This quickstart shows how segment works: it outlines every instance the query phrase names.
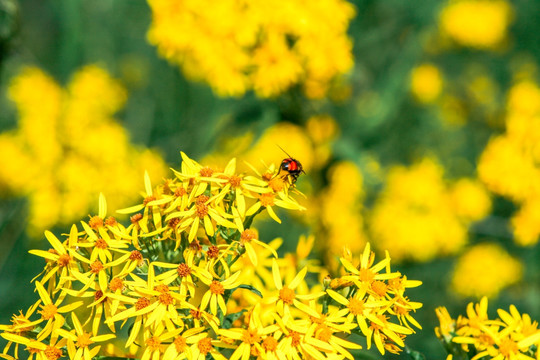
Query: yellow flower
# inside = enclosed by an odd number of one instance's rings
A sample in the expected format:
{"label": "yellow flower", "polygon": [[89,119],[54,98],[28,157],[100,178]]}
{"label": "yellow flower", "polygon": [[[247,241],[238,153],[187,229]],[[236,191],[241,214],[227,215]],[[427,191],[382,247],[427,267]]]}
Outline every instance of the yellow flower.
{"label": "yellow flower", "polygon": [[296,288],[303,282],[307,272],[307,267],[305,267],[297,273],[295,277],[286,285],[284,285],[282,279],[277,261],[272,258],[272,272],[274,284],[278,294],[265,299],[265,303],[275,303],[275,308],[279,315],[286,315],[290,313],[290,307],[292,306],[305,312],[309,313],[314,312],[299,300],[313,300],[323,295],[323,293],[313,293],[304,295],[295,293]]}
{"label": "yellow flower", "polygon": [[188,248],[184,255],[184,261],[178,264],[174,264],[163,262],[153,262],[151,266],[165,269],[169,268],[173,268],[173,270],[162,272],[156,276],[156,280],[162,281],[165,285],[174,282],[179,282],[179,288],[180,294],[185,295],[190,294],[191,298],[195,296],[196,286],[194,281],[194,277],[205,283],[211,282],[212,276],[209,271],[202,267],[195,264],[194,260],[195,258],[193,253]]}
{"label": "yellow flower", "polygon": [[364,191],[363,184],[364,179],[357,165],[351,162],[345,161],[337,163],[331,167],[328,178],[329,182],[328,186],[321,195],[321,220],[328,234],[328,242],[326,246],[328,253],[327,259],[333,256],[346,245],[353,253],[359,253],[363,248],[366,242],[366,238],[364,230],[364,218],[360,215],[363,208]]}
{"label": "yellow flower", "polygon": [[250,357],[255,351],[259,351],[264,337],[271,335],[279,329],[278,325],[263,326],[263,325],[260,319],[260,303],[254,307],[254,308],[249,317],[249,325],[245,328],[220,329],[218,333],[220,336],[231,339],[234,341],[240,341],[240,344],[238,344],[229,359],[232,360],[245,359]]}
{"label": "yellow flower", "polygon": [[203,295],[201,302],[201,310],[205,310],[209,305],[210,311],[213,315],[218,315],[218,306],[223,315],[227,314],[227,309],[224,298],[225,291],[233,289],[240,285],[239,277],[241,272],[236,272],[229,277],[222,281],[206,279],[200,279],[209,286],[209,290]]}
{"label": "yellow flower", "polygon": [[[184,330],[183,326],[178,328],[172,329],[166,328],[160,324],[160,326],[157,326],[155,330],[151,332],[147,329],[144,333],[144,344],[145,346],[144,351],[141,357],[141,360],[159,359],[163,355],[169,347],[170,342],[169,342],[171,338],[175,337]],[[163,332],[168,329],[170,331]]]}
{"label": "yellow flower", "polygon": [[[57,360],[63,356],[63,350],[61,349],[66,348],[67,340],[64,338],[59,339],[57,335],[53,336],[50,340],[46,342],[10,333],[4,333],[0,335],[11,343],[21,344],[26,346],[26,351],[30,354],[25,359],[30,360],[34,359],[39,360],[45,359],[50,360]],[[6,354],[0,354],[0,357],[10,360],[18,360],[18,357],[12,357]]]}
{"label": "yellow flower", "polygon": [[[148,33],[148,41],[157,47],[159,54],[173,64],[178,64],[190,79],[206,81],[219,96],[239,96],[252,89],[259,97],[275,97],[295,85],[305,85],[307,94],[316,97],[323,97],[333,79],[348,72],[353,67],[352,44],[347,34],[347,27],[355,12],[351,3],[341,0],[327,0],[317,3],[307,3],[296,0],[289,3],[287,7],[277,6],[275,2],[261,3],[239,3],[233,0],[222,1],[218,4],[194,3],[179,3],[169,0],[148,0],[152,13],[152,23]],[[315,82],[321,90],[316,94],[308,86]]]}
{"label": "yellow flower", "polygon": [[484,243],[472,247],[459,258],[454,270],[451,283],[452,289],[462,296],[472,296],[478,298],[483,296],[492,297],[496,297],[501,290],[508,286],[517,282],[521,279],[523,271],[523,265],[516,259],[512,257],[501,247],[494,243]]}
{"label": "yellow flower", "polygon": [[414,68],[411,73],[410,84],[411,91],[414,97],[421,103],[430,103],[437,99],[442,90],[443,84],[443,78],[441,73],[435,65],[429,63],[425,63]]}
{"label": "yellow flower", "polygon": [[441,12],[439,20],[439,25],[441,32],[449,37],[460,45],[482,49],[493,49],[500,45],[506,38],[508,28],[512,19],[512,7],[506,0],[451,0]]}
{"label": "yellow flower", "polygon": [[514,241],[521,246],[531,246],[537,244],[540,233],[540,202],[537,195],[531,195],[521,206],[521,208],[514,215],[511,219],[511,223],[514,234]]}
{"label": "yellow flower", "polygon": [[116,337],[114,334],[100,335],[85,332],[80,322],[74,312],[71,316],[74,328],[74,331],[69,332],[63,329],[58,329],[57,332],[65,338],[67,339],[67,346],[69,357],[74,360],[81,360],[95,357],[99,352],[101,345],[90,347],[92,345],[99,342],[104,342]]}
{"label": "yellow flower", "polygon": [[481,183],[469,179],[463,178],[453,184],[450,190],[451,203],[457,216],[473,221],[479,220],[488,215],[491,209],[491,201],[487,192]]}
{"label": "yellow flower", "polygon": [[[454,349],[456,354],[468,355],[469,358],[478,359],[487,357],[500,360],[527,359],[533,359],[532,355],[538,357],[538,346],[540,342],[540,332],[537,328],[538,324],[532,321],[527,314],[520,314],[514,305],[510,305],[510,313],[498,308],[500,319],[490,320],[487,314],[488,299],[484,297],[479,304],[468,303],[466,317],[459,317],[455,322],[444,308],[438,314],[442,327],[436,331],[439,337],[444,343],[447,349]],[[453,345],[461,345],[460,349]]]}
{"label": "yellow flower", "polygon": [[41,314],[41,321],[46,321],[45,327],[43,326],[36,339],[40,341],[48,337],[52,332],[53,334],[64,325],[65,319],[62,314],[71,312],[82,305],[83,301],[76,301],[64,306],[60,306],[66,297],[66,293],[61,293],[54,303],[45,288],[39,282],[35,282],[35,286],[42,303],[38,312]]}
{"label": "yellow flower", "polygon": [[370,226],[371,232],[379,248],[392,249],[392,255],[395,260],[411,259],[418,261],[427,261],[437,256],[455,253],[466,244],[467,236],[467,229],[473,219],[468,211],[478,211],[477,216],[486,215],[488,199],[478,192],[481,203],[470,205],[478,206],[480,210],[468,210],[463,208],[463,203],[459,203],[461,192],[465,190],[459,185],[453,190],[443,178],[443,168],[433,160],[427,158],[409,167],[396,166],[389,171],[386,186],[376,201],[370,220]]}
{"label": "yellow flower", "polygon": [[115,208],[126,205],[132,199],[138,188],[143,168],[151,170],[154,179],[161,178],[166,168],[163,159],[155,152],[134,147],[130,142],[125,130],[113,118],[115,112],[121,109],[126,100],[125,90],[103,70],[96,66],[86,66],[75,73],[66,90],[61,88],[54,80],[36,68],[26,68],[12,80],[8,91],[10,99],[15,103],[19,116],[18,127],[14,130],[0,135],[0,144],[3,150],[4,163],[0,171],[0,187],[9,194],[29,197],[29,216],[28,227],[32,235],[42,234],[45,229],[57,224],[67,224],[86,215],[93,207],[95,197],[101,192],[107,194],[110,204]]}

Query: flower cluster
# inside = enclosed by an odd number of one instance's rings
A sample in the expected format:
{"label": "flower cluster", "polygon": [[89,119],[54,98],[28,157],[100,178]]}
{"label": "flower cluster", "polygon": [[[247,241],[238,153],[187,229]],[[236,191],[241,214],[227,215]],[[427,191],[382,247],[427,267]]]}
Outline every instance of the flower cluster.
{"label": "flower cluster", "polygon": [[0,325],[1,336],[8,341],[1,357],[9,359],[25,358],[55,360],[67,354],[72,360],[88,359],[98,355],[150,359],[245,359],[251,356],[263,359],[354,359],[349,350],[362,346],[343,337],[355,332],[366,337],[368,349],[373,342],[381,352],[399,352],[405,336],[414,332],[412,326],[421,328],[411,315],[421,304],[409,301],[405,289],[421,284],[391,270],[389,254],[377,264],[368,244],[357,265],[347,251],[341,261],[340,275],[321,284],[309,285],[307,279],[322,270],[308,255],[314,241],[313,237],[301,239],[296,253],[277,259],[279,239],[267,244],[261,241],[257,232],[251,225],[256,215],[264,211],[280,223],[275,207],[293,210],[304,210],[291,195],[295,191],[288,176],[270,167],[263,172],[252,175],[237,173],[234,159],[222,170],[202,166],[182,153],[182,167],[173,177],[154,187],[146,174],[143,203],[119,211],[133,214],[127,227],[108,214],[104,196],[100,197],[98,214],[72,227],[62,240],[50,232],[44,233],[52,248],[46,251],[32,249],[31,253],[47,260],[45,268],[33,281],[39,298],[26,312],[13,316],[11,325]]}
{"label": "flower cluster", "polygon": [[[68,224],[85,215],[90,211],[100,190],[106,194],[111,205],[121,207],[132,201],[141,180],[144,169],[151,171],[155,180],[164,176],[166,169],[165,164],[161,157],[153,151],[136,147],[130,143],[127,131],[113,119],[114,113],[121,109],[126,99],[125,90],[103,70],[96,66],[87,66],[77,72],[66,89],[62,89],[54,80],[36,68],[27,68],[11,81],[9,96],[14,102],[19,114],[18,128],[0,134],[0,147],[5,160],[0,168],[0,191],[20,196],[27,196],[29,201],[29,231],[35,235],[42,234],[44,230],[57,224]],[[59,204],[55,208],[49,204]]]}
{"label": "flower cluster", "polygon": [[499,308],[497,311],[499,318],[490,320],[488,314],[488,300],[484,296],[478,304],[471,303],[467,306],[466,315],[453,319],[444,307],[437,308],[436,312],[441,325],[434,330],[449,354],[457,358],[481,359],[486,358],[503,360],[508,359],[537,359],[540,355],[540,332],[537,321],[532,321],[528,314],[520,314],[515,306],[511,305],[508,312]]}
{"label": "flower cluster", "polygon": [[456,293],[462,296],[472,296],[478,298],[485,296],[489,298],[497,296],[500,291],[508,286],[521,280],[523,273],[523,264],[517,259],[508,254],[504,248],[495,243],[486,243],[488,242],[475,245],[471,247],[463,254],[458,259],[452,275],[451,286]]}
{"label": "flower cluster", "polygon": [[386,187],[376,202],[370,223],[372,236],[382,248],[391,248],[395,259],[410,259],[418,261],[427,261],[437,256],[455,253],[464,246],[467,240],[467,229],[472,221],[480,220],[489,213],[491,202],[487,193],[479,182],[465,178],[448,185],[444,180],[442,167],[433,160],[427,158],[411,167],[398,166],[389,171]]}
{"label": "flower cluster", "polygon": [[441,33],[448,37],[460,45],[470,47],[482,49],[493,49],[498,47],[505,40],[507,31],[512,19],[512,6],[505,0],[450,0],[448,4],[443,8],[440,14],[439,25]]}
{"label": "flower cluster", "polygon": [[528,79],[521,79],[509,91],[507,99],[506,132],[491,139],[481,155],[478,165],[479,177],[491,191],[512,199],[521,207],[512,219],[515,241],[521,245],[533,245],[537,243],[540,232],[540,168],[538,164],[540,157],[540,127],[537,120],[540,115],[540,87],[534,82]]}
{"label": "flower cluster", "polygon": [[152,13],[152,22],[148,35],[149,41],[158,48],[160,55],[173,63],[180,65],[188,77],[207,82],[220,96],[239,96],[252,89],[259,97],[273,97],[300,83],[308,96],[316,98],[324,96],[333,79],[348,72],[353,66],[351,41],[347,35],[348,24],[355,13],[353,5],[344,0],[326,0],[315,2],[289,1],[286,6],[271,2],[258,3],[233,0],[214,2],[179,2],[175,0],[148,0]]}

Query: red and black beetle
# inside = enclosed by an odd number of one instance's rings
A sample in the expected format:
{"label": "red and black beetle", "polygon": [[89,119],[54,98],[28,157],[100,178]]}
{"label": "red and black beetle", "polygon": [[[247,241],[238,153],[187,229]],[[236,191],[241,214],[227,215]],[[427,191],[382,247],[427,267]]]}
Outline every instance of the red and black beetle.
{"label": "red and black beetle", "polygon": [[302,164],[297,160],[293,158],[284,150],[280,147],[281,150],[285,152],[289,157],[281,161],[280,170],[286,171],[287,175],[285,176],[290,176],[291,178],[291,183],[295,183],[300,175],[305,172],[303,169]]}

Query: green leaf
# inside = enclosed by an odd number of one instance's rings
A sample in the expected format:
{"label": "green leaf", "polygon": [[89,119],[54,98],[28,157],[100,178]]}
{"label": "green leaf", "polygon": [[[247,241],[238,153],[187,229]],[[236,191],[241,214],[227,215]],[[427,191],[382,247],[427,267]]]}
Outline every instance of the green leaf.
{"label": "green leaf", "polygon": [[243,309],[240,312],[229,314],[224,318],[222,326],[225,329],[230,329],[232,326],[235,320],[239,319],[243,314],[247,310]]}
{"label": "green leaf", "polygon": [[233,289],[233,291],[239,288],[247,289],[251,291],[258,296],[262,298],[263,298],[263,296],[261,292],[254,287],[250,285],[246,285],[242,284],[243,285],[239,285],[237,288]]}

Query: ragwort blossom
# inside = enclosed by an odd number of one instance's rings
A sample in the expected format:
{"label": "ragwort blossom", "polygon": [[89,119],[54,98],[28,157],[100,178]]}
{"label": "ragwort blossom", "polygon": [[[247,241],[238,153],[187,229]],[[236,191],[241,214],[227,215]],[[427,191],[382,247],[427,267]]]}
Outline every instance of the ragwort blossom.
{"label": "ragwort blossom", "polygon": [[89,359],[101,356],[123,358],[193,360],[259,357],[263,359],[355,359],[351,352],[363,346],[346,338],[354,333],[366,338],[368,349],[374,343],[380,352],[399,352],[404,345],[404,338],[420,326],[411,315],[422,305],[408,300],[405,290],[420,284],[390,270],[389,254],[377,264],[368,244],[358,263],[346,254],[341,260],[341,270],[330,283],[321,284],[314,280],[321,277],[322,266],[308,255],[315,241],[312,236],[300,241],[297,252],[276,260],[282,241],[278,239],[266,244],[263,235],[252,227],[253,219],[266,209],[259,198],[270,195],[278,199],[273,206],[293,210],[304,210],[293,197],[298,192],[292,183],[277,173],[275,165],[251,174],[237,173],[234,159],[223,169],[202,166],[182,153],[183,165],[161,184],[153,185],[146,174],[141,203],[120,211],[132,215],[127,227],[108,215],[105,196],[99,196],[99,213],[71,227],[69,234],[58,236],[50,232],[44,233],[52,248],[48,251],[31,250],[31,254],[46,260],[45,269],[32,281],[40,299],[25,312],[14,316],[11,324],[0,326],[0,335],[8,342],[0,357],[10,359],[56,360],[64,356],[74,359]]}
{"label": "ragwort blossom", "polygon": [[178,64],[189,78],[207,82],[219,96],[240,96],[252,89],[258,96],[266,98],[277,96],[297,84],[302,85],[306,94],[312,98],[323,98],[335,79],[347,73],[353,67],[352,44],[347,34],[348,25],[355,13],[353,5],[345,0],[327,0],[314,2],[290,1],[284,6],[278,2],[246,2],[235,0],[225,0],[218,2],[180,2],[173,0],[148,0],[152,13],[152,22],[148,34],[149,42],[157,47],[159,54],[173,64]]}
{"label": "ragwort blossom", "polygon": [[489,319],[488,312],[488,301],[485,296],[476,304],[470,303],[467,307],[466,316],[460,316],[456,319],[452,318],[444,307],[438,308],[437,312],[440,322],[440,327],[436,328],[436,333],[450,355],[465,355],[472,359],[490,358],[499,360],[530,359],[537,359],[540,355],[540,330],[536,321],[532,321],[528,314],[521,314],[514,305],[510,305],[509,312],[502,309],[497,310],[499,317],[495,319]]}

